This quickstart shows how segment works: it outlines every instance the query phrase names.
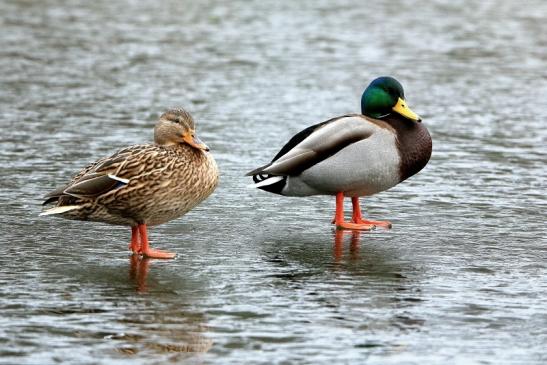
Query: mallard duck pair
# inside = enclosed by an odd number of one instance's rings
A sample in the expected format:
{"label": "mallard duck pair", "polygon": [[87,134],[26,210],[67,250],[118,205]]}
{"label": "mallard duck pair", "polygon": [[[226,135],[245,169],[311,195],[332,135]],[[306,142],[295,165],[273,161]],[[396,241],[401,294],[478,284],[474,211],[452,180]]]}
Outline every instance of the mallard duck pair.
{"label": "mallard duck pair", "polygon": [[[250,172],[257,188],[274,193],[289,196],[336,195],[336,213],[333,221],[339,229],[370,230],[377,226],[388,228],[392,225],[386,221],[363,220],[359,204],[359,197],[372,195],[390,188],[421,170],[430,158],[432,146],[430,135],[418,116],[407,107],[402,86],[393,77],[381,77],[374,80],[363,93],[361,103],[362,114],[352,114],[334,118],[307,128],[295,135],[268,164]],[[172,109],[163,114],[155,127],[154,144],[131,146],[87,166],[66,185],[48,194],[44,204],[56,203],[55,207],[45,211],[41,215],[56,215],[70,219],[98,221],[113,224],[132,226],[132,235],[130,247],[133,253],[155,258],[173,258],[174,254],[150,248],[147,236],[147,226],[157,225],[184,215],[213,192],[218,182],[218,168],[207,147],[195,135],[194,121],[188,113],[181,109]],[[344,220],[343,197],[352,197],[353,212],[351,223]]]}

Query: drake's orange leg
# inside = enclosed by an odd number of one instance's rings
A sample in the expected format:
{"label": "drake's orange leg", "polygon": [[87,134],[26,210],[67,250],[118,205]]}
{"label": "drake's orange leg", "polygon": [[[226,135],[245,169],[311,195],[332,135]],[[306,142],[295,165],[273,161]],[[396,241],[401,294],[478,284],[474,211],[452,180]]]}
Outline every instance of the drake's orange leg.
{"label": "drake's orange leg", "polygon": [[175,254],[166,251],[158,250],[150,248],[147,235],[147,229],[146,224],[139,224],[138,229],[140,234],[141,242],[140,253],[145,257],[163,259],[171,259],[175,257]]}
{"label": "drake's orange leg", "polygon": [[361,230],[371,230],[375,228],[374,224],[362,223],[352,223],[344,221],[344,209],[343,205],[344,199],[344,194],[340,191],[336,196],[336,205],[335,222],[337,229]]}
{"label": "drake's orange leg", "polygon": [[358,197],[352,197],[353,214],[352,215],[352,222],[358,224],[369,224],[379,226],[388,229],[392,227],[392,224],[388,221],[380,221],[368,220],[362,219],[361,211]]}
{"label": "drake's orange leg", "polygon": [[140,250],[139,235],[138,227],[137,226],[131,227],[132,233],[131,238],[131,242],[129,245],[129,247],[133,254],[138,254]]}

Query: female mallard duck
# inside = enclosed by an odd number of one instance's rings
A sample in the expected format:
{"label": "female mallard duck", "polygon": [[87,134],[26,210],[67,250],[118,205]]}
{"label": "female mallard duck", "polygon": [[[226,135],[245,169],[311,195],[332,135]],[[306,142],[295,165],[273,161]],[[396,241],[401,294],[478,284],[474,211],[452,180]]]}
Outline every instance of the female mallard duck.
{"label": "female mallard duck", "polygon": [[[361,103],[362,114],[353,114],[337,117],[307,128],[295,135],[280,151],[271,162],[250,172],[257,188],[274,193],[289,196],[336,195],[336,212],[334,222],[339,229],[370,230],[376,226],[391,227],[390,222],[366,220],[362,218],[359,203],[359,196],[369,196],[391,188],[420,171],[428,163],[432,149],[432,140],[426,128],[421,122],[420,117],[407,107],[402,86],[398,81],[391,77],[381,77],[376,79],[367,87],[362,96]],[[344,222],[343,202],[344,196],[352,197],[353,213],[351,222]]]}
{"label": "female mallard duck", "polygon": [[182,109],[172,109],[164,113],[156,124],[154,132],[154,144],[134,145],[123,149],[109,157],[103,158],[91,164],[78,173],[68,184],[46,195],[44,204],[56,203],[56,207],[45,211],[40,215],[57,215],[67,219],[97,221],[111,224],[132,226],[132,233],[130,248],[134,252],[150,258],[173,258],[175,254],[150,248],[147,236],[147,226],[158,225],[182,216],[210,195],[218,184],[218,168],[207,146],[196,137],[194,122],[190,114]]}

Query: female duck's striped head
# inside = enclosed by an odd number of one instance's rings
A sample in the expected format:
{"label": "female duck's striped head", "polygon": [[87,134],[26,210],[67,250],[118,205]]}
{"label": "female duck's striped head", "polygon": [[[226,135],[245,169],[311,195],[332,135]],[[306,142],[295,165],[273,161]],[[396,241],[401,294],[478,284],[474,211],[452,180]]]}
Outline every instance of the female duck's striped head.
{"label": "female duck's striped head", "polygon": [[166,146],[170,145],[187,144],[194,148],[201,150],[209,151],[209,149],[195,134],[195,126],[193,118],[188,112],[181,108],[176,109],[170,109],[161,115],[155,127],[154,134],[155,143]]}
{"label": "female duck's striped head", "polygon": [[394,112],[399,114],[406,118],[416,122],[421,122],[420,117],[411,110],[406,104],[403,87],[394,77],[384,76],[376,79],[367,87],[362,96],[361,103],[362,114],[374,118],[380,118],[388,115]]}

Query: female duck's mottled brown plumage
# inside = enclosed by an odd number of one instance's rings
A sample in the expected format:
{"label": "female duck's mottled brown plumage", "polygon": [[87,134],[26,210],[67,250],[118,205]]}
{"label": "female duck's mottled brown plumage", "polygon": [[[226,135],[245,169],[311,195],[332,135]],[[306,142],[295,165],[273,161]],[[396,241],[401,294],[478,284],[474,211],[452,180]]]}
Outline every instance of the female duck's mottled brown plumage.
{"label": "female duck's mottled brown plumage", "polygon": [[[47,195],[44,204],[56,202],[56,207],[45,211],[43,215],[55,214],[68,219],[87,220],[134,227],[141,225],[157,225],[182,216],[210,195],[218,185],[218,171],[215,161],[205,145],[195,137],[194,122],[190,114],[182,109],[172,109],[163,114],[156,125],[154,133],[155,144],[134,145],[123,149],[108,157],[91,164],[78,173],[67,185],[54,191]],[[134,245],[137,252],[141,252],[141,246]],[[132,242],[138,238],[133,237]]]}

